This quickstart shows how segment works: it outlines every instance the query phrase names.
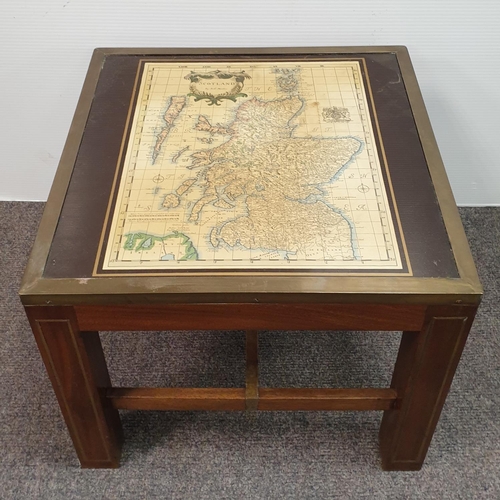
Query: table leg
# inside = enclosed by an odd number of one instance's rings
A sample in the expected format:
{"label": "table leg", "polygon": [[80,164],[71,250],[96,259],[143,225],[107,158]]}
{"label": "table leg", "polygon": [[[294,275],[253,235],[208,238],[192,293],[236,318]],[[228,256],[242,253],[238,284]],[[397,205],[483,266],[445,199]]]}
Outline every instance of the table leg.
{"label": "table leg", "polygon": [[458,363],[478,306],[434,306],[428,308],[425,322],[421,332],[404,332],[402,338],[391,385],[397,391],[398,397],[396,409],[384,411],[380,432],[380,441],[383,469],[388,470],[419,470],[422,466]]}
{"label": "table leg", "polygon": [[49,307],[27,306],[26,310],[35,337],[82,467],[87,468],[109,468],[118,467],[121,448],[122,432],[119,414],[105,397],[105,389],[111,385],[98,333],[94,332],[80,332],[74,312],[72,307]]}

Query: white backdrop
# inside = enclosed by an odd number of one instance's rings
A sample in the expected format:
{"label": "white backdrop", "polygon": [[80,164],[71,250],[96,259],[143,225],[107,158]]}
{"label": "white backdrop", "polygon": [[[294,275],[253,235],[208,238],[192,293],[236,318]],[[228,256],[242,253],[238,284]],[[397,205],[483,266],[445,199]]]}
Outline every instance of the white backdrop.
{"label": "white backdrop", "polygon": [[2,63],[0,67],[0,200],[46,200],[93,48],[98,47],[180,47],[374,45],[406,45],[409,49],[457,201],[462,205],[500,205],[500,55],[500,3],[496,0],[322,0],[141,0],[2,0],[0,7],[0,45],[2,49]]}

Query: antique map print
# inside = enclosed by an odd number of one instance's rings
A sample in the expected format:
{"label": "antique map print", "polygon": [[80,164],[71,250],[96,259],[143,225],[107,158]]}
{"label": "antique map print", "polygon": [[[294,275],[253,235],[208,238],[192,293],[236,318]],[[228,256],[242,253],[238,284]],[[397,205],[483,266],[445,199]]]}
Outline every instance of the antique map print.
{"label": "antique map print", "polygon": [[177,63],[167,62],[145,62],[138,84],[138,98],[131,115],[131,133],[125,148],[123,169],[117,181],[117,196],[104,249],[102,270],[133,271],[211,270],[238,269],[396,270],[404,268],[384,181],[359,60],[338,61]]}

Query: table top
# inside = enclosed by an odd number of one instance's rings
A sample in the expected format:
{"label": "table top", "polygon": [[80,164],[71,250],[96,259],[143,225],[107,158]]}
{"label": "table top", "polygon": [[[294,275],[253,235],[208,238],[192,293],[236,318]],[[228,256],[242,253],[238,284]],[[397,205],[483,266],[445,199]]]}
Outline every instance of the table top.
{"label": "table top", "polygon": [[341,48],[233,49],[99,49],[95,50],[20,292],[24,304],[58,304],[138,302],[335,301],[477,303],[482,291],[406,48],[402,47],[345,47]]}

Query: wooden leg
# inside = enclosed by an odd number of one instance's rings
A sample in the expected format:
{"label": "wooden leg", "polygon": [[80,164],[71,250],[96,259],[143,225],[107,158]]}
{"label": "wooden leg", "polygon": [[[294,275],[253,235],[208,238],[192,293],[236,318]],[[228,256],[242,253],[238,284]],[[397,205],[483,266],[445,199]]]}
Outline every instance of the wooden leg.
{"label": "wooden leg", "polygon": [[419,470],[422,466],[471,326],[477,306],[435,306],[428,309],[425,324],[420,332],[404,332],[402,339],[391,386],[398,394],[396,409],[384,411],[380,432],[380,443],[383,469],[388,470]]}
{"label": "wooden leg", "polygon": [[246,331],[246,387],[245,391],[246,405],[246,410],[257,410],[258,408],[259,397],[258,374],[258,331]]}
{"label": "wooden leg", "polygon": [[27,306],[26,310],[35,337],[82,467],[87,468],[118,468],[121,449],[122,431],[118,412],[105,397],[106,388],[111,386],[98,332],[80,332],[72,307],[49,307]]}

